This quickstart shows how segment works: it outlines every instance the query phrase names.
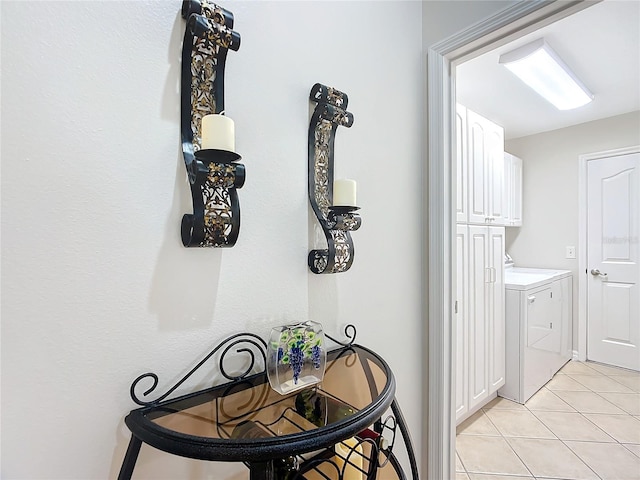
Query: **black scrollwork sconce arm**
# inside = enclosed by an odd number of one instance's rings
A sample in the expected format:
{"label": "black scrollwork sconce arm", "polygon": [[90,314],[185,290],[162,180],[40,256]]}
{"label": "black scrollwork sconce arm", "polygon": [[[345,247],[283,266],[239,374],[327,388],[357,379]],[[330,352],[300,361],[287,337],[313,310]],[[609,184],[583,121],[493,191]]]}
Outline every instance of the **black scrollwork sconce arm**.
{"label": "black scrollwork sconce arm", "polygon": [[311,88],[310,100],[317,103],[310,122],[308,138],[308,187],[310,203],[327,239],[328,249],[314,249],[308,255],[308,265],[312,272],[317,274],[345,272],[350,268],[354,257],[354,247],[350,232],[358,229],[361,224],[361,218],[356,212],[357,206],[333,206],[334,152],[335,134],[338,126],[352,127],[354,116],[346,110],[348,99],[346,94],[335,89],[318,83]]}
{"label": "black scrollwork sconce arm", "polygon": [[240,48],[240,35],[233,30],[233,13],[219,6],[204,0],[184,0],[182,6],[182,17],[187,21],[183,43],[181,85],[181,131],[183,156],[192,194],[193,214],[185,214],[182,219],[181,232],[183,245],[187,247],[232,247],[237,240],[240,224],[240,211],[237,190],[243,186],[245,179],[245,166],[236,162],[241,158],[236,152],[202,148],[202,119],[207,115],[224,112],[224,72],[227,53],[229,49],[236,51]]}

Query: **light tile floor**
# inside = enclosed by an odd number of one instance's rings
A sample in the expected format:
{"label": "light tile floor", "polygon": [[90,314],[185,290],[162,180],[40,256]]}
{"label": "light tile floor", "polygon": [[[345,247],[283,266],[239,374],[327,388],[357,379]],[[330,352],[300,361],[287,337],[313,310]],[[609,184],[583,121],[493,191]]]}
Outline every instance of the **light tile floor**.
{"label": "light tile floor", "polygon": [[590,362],[584,363],[572,361],[565,365],[555,377],[523,406],[505,399],[497,398],[464,422],[457,428],[456,447],[456,480],[519,480],[530,479],[595,480],[640,480],[640,373]]}

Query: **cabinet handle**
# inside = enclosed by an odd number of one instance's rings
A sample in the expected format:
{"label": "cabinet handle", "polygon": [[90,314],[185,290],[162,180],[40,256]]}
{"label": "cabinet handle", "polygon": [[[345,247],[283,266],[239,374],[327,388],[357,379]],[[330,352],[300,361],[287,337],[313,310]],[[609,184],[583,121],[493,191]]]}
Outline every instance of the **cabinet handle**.
{"label": "cabinet handle", "polygon": [[495,268],[493,267],[486,267],[485,270],[485,283],[494,283],[496,282],[497,272]]}
{"label": "cabinet handle", "polygon": [[533,304],[534,303],[536,298],[535,295],[532,295],[527,298],[529,304]]}

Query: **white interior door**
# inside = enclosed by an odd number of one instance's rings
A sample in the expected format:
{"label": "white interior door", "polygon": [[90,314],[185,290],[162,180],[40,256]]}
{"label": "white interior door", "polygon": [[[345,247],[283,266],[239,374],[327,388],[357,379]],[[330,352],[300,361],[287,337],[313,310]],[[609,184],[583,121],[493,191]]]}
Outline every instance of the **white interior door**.
{"label": "white interior door", "polygon": [[636,370],[640,370],[640,265],[639,250],[640,220],[640,153],[631,153],[623,155],[595,159],[587,161],[587,267],[588,272],[587,291],[587,359]]}

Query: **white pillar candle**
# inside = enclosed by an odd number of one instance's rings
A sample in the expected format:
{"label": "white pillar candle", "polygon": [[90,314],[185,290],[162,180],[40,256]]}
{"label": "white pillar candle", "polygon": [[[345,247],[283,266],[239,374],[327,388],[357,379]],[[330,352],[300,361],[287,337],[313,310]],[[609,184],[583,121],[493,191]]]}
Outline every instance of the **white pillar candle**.
{"label": "white pillar candle", "polygon": [[333,206],[357,206],[356,199],[356,181],[349,179],[339,179],[334,181],[333,188]]}
{"label": "white pillar candle", "polygon": [[358,468],[362,469],[363,461],[363,448],[356,438],[350,438],[335,445],[335,452],[334,461],[341,471],[344,470],[343,480],[363,480],[363,473]]}
{"label": "white pillar candle", "polygon": [[235,152],[235,132],[234,121],[225,115],[217,114],[206,115],[202,118],[201,133],[201,149],[214,149]]}

